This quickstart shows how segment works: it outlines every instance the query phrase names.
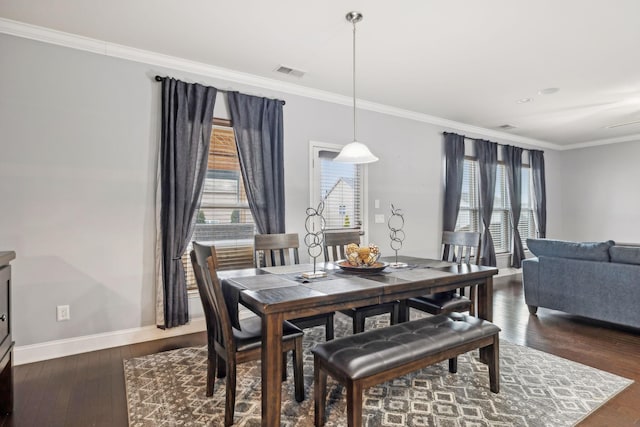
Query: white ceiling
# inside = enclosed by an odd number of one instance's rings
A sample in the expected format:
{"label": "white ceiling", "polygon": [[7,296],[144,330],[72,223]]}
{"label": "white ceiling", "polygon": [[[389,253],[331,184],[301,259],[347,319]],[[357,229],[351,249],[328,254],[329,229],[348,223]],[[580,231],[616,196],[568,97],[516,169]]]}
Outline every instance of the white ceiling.
{"label": "white ceiling", "polygon": [[[640,123],[611,128],[605,126],[640,120],[640,0],[549,0],[407,0],[400,2],[377,0],[335,0],[313,1],[289,0],[133,0],[0,0],[0,17],[272,79],[347,96],[352,95],[352,25],[345,20],[345,13],[355,9],[365,16],[357,26],[357,99],[491,129],[507,124],[517,127],[508,133],[564,147],[588,144],[640,139]],[[274,71],[281,64],[307,72],[300,78],[284,75]],[[552,87],[561,89],[554,95],[539,95],[539,90]],[[531,103],[516,103],[522,98],[532,98]]]}

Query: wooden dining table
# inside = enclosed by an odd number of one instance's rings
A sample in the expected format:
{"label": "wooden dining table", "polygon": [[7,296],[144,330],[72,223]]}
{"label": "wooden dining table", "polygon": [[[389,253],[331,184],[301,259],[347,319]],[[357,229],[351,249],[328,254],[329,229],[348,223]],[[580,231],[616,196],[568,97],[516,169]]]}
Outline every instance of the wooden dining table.
{"label": "wooden dining table", "polygon": [[[262,426],[279,426],[281,412],[282,346],[282,324],[284,320],[398,300],[403,300],[420,295],[457,289],[467,286],[477,286],[476,316],[491,321],[493,316],[493,276],[498,273],[497,268],[465,264],[453,264],[437,260],[400,256],[397,261],[409,264],[404,268],[387,268],[376,274],[342,271],[335,263],[319,263],[316,269],[327,271],[327,277],[318,279],[304,279],[299,275],[314,268],[310,265],[301,265],[218,272],[230,311],[234,310],[236,302],[242,304],[261,317],[262,330],[261,378],[262,382]],[[394,257],[380,260],[391,262],[396,261]],[[479,357],[483,360],[487,357],[482,352]],[[238,316],[236,311],[231,318]]]}

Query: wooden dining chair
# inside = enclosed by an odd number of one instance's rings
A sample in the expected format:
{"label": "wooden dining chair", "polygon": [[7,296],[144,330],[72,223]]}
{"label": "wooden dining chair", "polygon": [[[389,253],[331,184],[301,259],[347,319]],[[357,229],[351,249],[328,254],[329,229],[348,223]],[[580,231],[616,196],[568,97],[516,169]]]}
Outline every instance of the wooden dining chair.
{"label": "wooden dining chair", "polygon": [[[342,310],[340,312],[352,318],[354,334],[363,332],[365,327],[365,321],[367,317],[390,313],[390,323],[395,324],[399,322],[400,318],[400,305],[399,300],[385,303]],[[346,258],[346,246],[351,243],[360,244],[360,235],[359,231],[325,231],[324,236],[324,255],[325,261],[337,261]]]}
{"label": "wooden dining chair", "polygon": [[[469,299],[464,295],[465,291],[461,288],[458,292],[452,291],[440,292],[408,299],[406,304],[407,308],[406,318],[409,319],[409,309],[412,308],[432,314],[469,311],[472,315],[474,312],[474,302],[476,298],[476,290],[475,286],[470,286]],[[464,263],[470,264],[473,255],[476,266],[481,264],[480,254],[481,248],[480,243],[482,235],[478,232],[458,232],[444,231],[442,237],[442,246],[443,254],[442,259],[449,262]]]}
{"label": "wooden dining chair", "polygon": [[[255,235],[254,243],[256,254],[255,258],[257,268],[295,264],[299,264],[299,237],[297,233],[281,234],[261,234]],[[325,337],[327,341],[334,339],[334,312],[330,312],[301,318],[291,319],[289,321],[300,328],[304,329],[317,326],[325,326]]]}
{"label": "wooden dining chair", "polygon": [[[205,315],[207,330],[208,351],[206,396],[213,396],[217,364],[225,363],[226,385],[225,408],[225,426],[233,425],[236,385],[236,365],[261,359],[262,334],[260,317],[254,317],[240,320],[240,329],[232,326],[220,283],[217,274],[217,263],[215,247],[207,247],[195,243],[190,255]],[[293,351],[295,398],[299,402],[304,401],[304,385],[302,344],[303,332],[293,324],[285,321],[283,327],[283,381],[286,377],[286,352]]]}

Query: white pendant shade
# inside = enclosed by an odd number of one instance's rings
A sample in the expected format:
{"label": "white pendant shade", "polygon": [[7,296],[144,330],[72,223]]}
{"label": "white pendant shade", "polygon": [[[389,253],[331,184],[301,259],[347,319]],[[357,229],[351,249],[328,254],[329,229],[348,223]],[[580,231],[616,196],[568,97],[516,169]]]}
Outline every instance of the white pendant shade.
{"label": "white pendant shade", "polygon": [[359,164],[371,163],[379,160],[379,158],[372,154],[366,145],[357,141],[353,141],[342,148],[338,156],[333,159],[333,161],[337,162]]}

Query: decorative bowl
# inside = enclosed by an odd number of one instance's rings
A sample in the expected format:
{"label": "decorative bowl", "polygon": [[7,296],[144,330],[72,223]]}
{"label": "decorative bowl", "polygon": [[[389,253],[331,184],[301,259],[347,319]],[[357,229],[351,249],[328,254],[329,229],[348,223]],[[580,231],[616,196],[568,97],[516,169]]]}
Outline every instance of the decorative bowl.
{"label": "decorative bowl", "polygon": [[337,263],[338,267],[344,271],[356,273],[376,273],[380,272],[385,269],[389,264],[385,262],[375,262],[374,264],[370,265],[352,266],[348,261],[344,260]]}

